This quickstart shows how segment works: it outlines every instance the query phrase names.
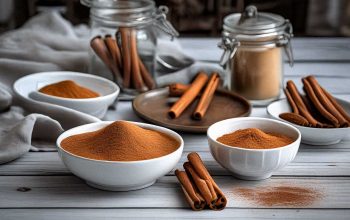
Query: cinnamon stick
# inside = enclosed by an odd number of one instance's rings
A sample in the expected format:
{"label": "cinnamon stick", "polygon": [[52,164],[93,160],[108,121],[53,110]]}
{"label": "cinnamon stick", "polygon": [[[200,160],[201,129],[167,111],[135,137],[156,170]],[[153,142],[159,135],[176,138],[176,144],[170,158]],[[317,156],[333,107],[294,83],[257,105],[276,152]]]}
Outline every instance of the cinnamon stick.
{"label": "cinnamon stick", "polygon": [[350,116],[344,109],[336,100],[328,91],[323,88],[321,88],[324,93],[327,97],[332,103],[334,106],[340,113],[348,122],[349,124],[350,122]]}
{"label": "cinnamon stick", "polygon": [[151,75],[144,64],[140,58],[139,57],[139,62],[140,68],[142,79],[143,79],[145,83],[148,88],[149,89],[151,90],[155,88],[156,86],[155,82]]}
{"label": "cinnamon stick", "polygon": [[186,91],[190,86],[190,85],[183,84],[179,83],[173,83],[175,84],[171,84],[167,87],[169,87],[169,96],[172,97],[178,97],[184,94]]}
{"label": "cinnamon stick", "polygon": [[130,31],[130,47],[131,65],[131,69],[133,86],[137,89],[140,90],[144,89],[145,86],[143,80],[141,76],[140,66],[138,54],[137,50],[137,46],[136,31],[132,29]]}
{"label": "cinnamon stick", "polygon": [[111,35],[106,35],[104,40],[107,47],[109,51],[112,56],[113,60],[115,64],[119,70],[122,70],[122,63],[121,52],[119,47],[115,39],[112,38]]}
{"label": "cinnamon stick", "polygon": [[198,191],[198,190],[195,186],[191,181],[187,175],[185,171],[182,171],[176,170],[175,173],[181,185],[183,191],[185,195],[187,201],[190,205],[193,210],[198,211],[199,211],[205,208],[206,203],[205,201]]}
{"label": "cinnamon stick", "polygon": [[210,175],[198,154],[193,152],[188,155],[188,160],[190,161],[184,163],[184,168],[186,172],[176,170],[175,173],[180,182],[185,195],[188,202],[193,210],[200,210],[204,208],[204,206],[209,208],[213,210],[221,210],[225,208],[227,203],[227,199],[223,193]]}
{"label": "cinnamon stick", "polygon": [[179,117],[186,108],[192,103],[203,87],[207,81],[208,77],[205,73],[201,72],[196,76],[196,77],[190,87],[179,99],[170,109],[168,112],[169,117],[171,118],[175,118]]}
{"label": "cinnamon stick", "polygon": [[302,126],[308,126],[309,124],[309,122],[302,116],[298,114],[294,113],[286,112],[287,113],[282,113],[278,116],[281,118],[294,124]]}
{"label": "cinnamon stick", "polygon": [[214,94],[218,86],[219,86],[220,78],[218,74],[219,73],[212,73],[212,75],[211,75],[208,83],[203,93],[195,110],[193,114],[193,118],[199,120],[201,120],[204,116],[207,111],[212,100],[214,96]]}
{"label": "cinnamon stick", "polygon": [[[220,210],[226,207],[227,201],[226,197],[225,196],[213,179],[206,168],[200,157],[197,153],[193,152],[189,154],[188,155],[187,157],[189,161],[195,171],[201,179],[205,180],[209,187],[210,191],[212,195],[212,200],[209,204],[208,202],[209,208],[210,208],[214,210]],[[212,185],[213,189],[210,189]]]}
{"label": "cinnamon stick", "polygon": [[312,87],[309,81],[305,78],[303,78],[302,81],[303,82],[306,93],[310,99],[313,104],[320,113],[336,127],[339,127],[339,122],[336,117],[333,116],[324,106],[321,102],[320,99],[320,97],[315,94],[316,92],[314,89],[314,87]]}
{"label": "cinnamon stick", "polygon": [[120,28],[121,38],[122,52],[123,70],[123,84],[125,88],[130,88],[131,74],[131,65],[130,46],[130,36],[129,29],[127,28]]}
{"label": "cinnamon stick", "polygon": [[112,57],[101,36],[97,36],[92,39],[91,38],[90,45],[92,49],[93,49],[95,53],[104,63],[109,69],[112,72],[113,78],[114,81],[120,79],[121,79],[120,73],[118,69],[117,69],[115,65],[113,65]]}
{"label": "cinnamon stick", "polygon": [[285,94],[290,105],[292,109],[292,112],[296,114],[299,114],[299,112],[298,108],[290,94],[288,90],[286,89],[284,89]]}
{"label": "cinnamon stick", "polygon": [[311,115],[303,101],[293,81],[289,80],[288,82],[287,80],[287,89],[291,95],[292,98],[297,106],[300,113],[300,115],[301,115],[306,118],[311,125],[315,127],[322,127],[322,124],[319,122]]}
{"label": "cinnamon stick", "polygon": [[349,126],[349,123],[337,109],[323,92],[320,86],[314,76],[308,76],[306,78],[310,84],[315,93],[319,99],[319,100],[327,111],[337,119],[341,127],[344,127]]}

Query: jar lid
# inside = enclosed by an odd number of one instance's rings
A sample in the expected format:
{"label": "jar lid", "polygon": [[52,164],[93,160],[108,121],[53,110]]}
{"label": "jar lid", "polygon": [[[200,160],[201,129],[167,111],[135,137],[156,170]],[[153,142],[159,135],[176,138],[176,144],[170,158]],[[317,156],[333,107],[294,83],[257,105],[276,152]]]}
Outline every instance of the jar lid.
{"label": "jar lid", "polygon": [[230,34],[237,35],[260,35],[265,34],[263,35],[270,34],[277,35],[281,33],[285,32],[286,26],[289,21],[285,19],[281,16],[276,14],[269,13],[259,12],[255,6],[251,5],[246,7],[245,11],[242,13],[236,13],[229,15],[224,18],[224,30],[229,32]]}
{"label": "jar lid", "polygon": [[154,1],[150,0],[81,0],[82,4],[91,8],[90,13],[91,18],[104,24],[114,26],[112,25],[133,26],[140,25],[150,23],[154,18],[153,16],[156,10]]}
{"label": "jar lid", "polygon": [[245,11],[242,13],[237,13],[229,15],[224,18],[223,33],[222,41],[218,45],[224,52],[220,59],[220,63],[222,66],[226,65],[229,59],[232,59],[238,48],[243,45],[255,47],[257,46],[270,47],[283,46],[288,57],[291,67],[293,64],[293,54],[290,42],[290,40],[293,36],[293,29],[291,24],[288,19],[284,19],[283,17],[276,14],[260,12],[258,14],[257,8],[252,5],[246,7]]}

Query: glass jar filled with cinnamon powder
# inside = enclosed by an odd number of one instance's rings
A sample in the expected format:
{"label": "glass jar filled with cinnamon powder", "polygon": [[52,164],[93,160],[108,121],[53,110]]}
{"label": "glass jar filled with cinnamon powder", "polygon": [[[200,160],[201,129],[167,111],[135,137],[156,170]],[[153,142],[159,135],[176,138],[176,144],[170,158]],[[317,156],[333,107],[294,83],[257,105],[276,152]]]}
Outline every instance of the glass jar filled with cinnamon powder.
{"label": "glass jar filled with cinnamon powder", "polygon": [[286,54],[289,60],[290,65],[293,66],[293,55],[290,41],[293,34],[292,25],[287,19],[275,14],[258,12],[256,6],[247,6],[243,13],[237,13],[226,16],[224,20],[222,36],[222,40],[219,45],[224,51],[220,61],[227,73],[228,77],[228,85],[229,89],[243,96],[252,102],[253,105],[266,105],[272,101],[278,99],[281,93],[283,77],[283,55]]}
{"label": "glass jar filled with cinnamon powder", "polygon": [[166,14],[169,9],[165,6],[156,7],[154,1],[150,0],[81,0],[81,3],[90,7],[90,15],[91,37],[90,45],[91,49],[90,54],[89,73],[103,76],[116,82],[121,88],[124,93],[133,95],[152,89],[156,87],[154,75],[157,39],[158,35],[163,31],[172,37],[178,36],[178,33],[166,19]]}

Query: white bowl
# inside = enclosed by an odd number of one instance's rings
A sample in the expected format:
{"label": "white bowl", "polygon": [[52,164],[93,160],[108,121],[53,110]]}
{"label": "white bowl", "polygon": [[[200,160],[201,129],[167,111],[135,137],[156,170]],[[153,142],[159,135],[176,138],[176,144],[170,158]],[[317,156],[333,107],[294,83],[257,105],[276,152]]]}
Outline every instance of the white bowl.
{"label": "white bowl", "polygon": [[[244,117],[240,118],[236,118],[220,121],[210,126],[207,132],[208,140],[211,153],[218,163],[232,173],[232,175],[238,178],[246,180],[259,180],[269,178],[273,172],[285,166],[295,158],[300,144],[301,136],[300,132],[292,126],[286,123],[271,119],[252,117]],[[247,128],[258,128],[266,132],[274,132],[289,136],[295,140],[293,143],[282,147],[270,149],[247,149],[228,146],[217,141],[218,138],[225,134],[231,133],[237,130]]]}
{"label": "white bowl", "polygon": [[179,161],[183,150],[184,142],[180,135],[169,129],[162,127],[144,123],[132,122],[140,127],[165,133],[179,141],[180,145],[178,149],[167,155],[153,159],[136,161],[123,161],[119,162],[115,161],[109,161],[89,159],[75,155],[63,149],[60,144],[62,140],[72,135],[98,130],[112,123],[112,121],[106,121],[104,122],[98,122],[81,126],[68,130],[59,136],[56,143],[59,154],[66,167],[75,175],[85,180],[87,184],[93,187],[105,190],[114,191],[126,191],[139,189],[147,187],[153,184],[159,178],[171,171]]}
{"label": "white bowl", "polygon": [[[339,142],[348,135],[350,134],[350,128],[316,128],[300,126],[289,122],[280,118],[279,117],[280,113],[291,112],[290,105],[286,99],[281,99],[270,104],[267,108],[267,112],[271,117],[288,123],[296,127],[301,132],[302,136],[302,143],[313,145],[326,145],[335,144]],[[342,105],[347,112],[350,113],[350,103],[340,99],[336,99],[339,104]]]}
{"label": "white bowl", "polygon": [[[17,95],[45,102],[62,106],[86,113],[96,117],[101,118],[105,115],[109,105],[113,103],[117,97],[120,91],[119,87],[116,84],[109,80],[101,77],[89,74],[65,71],[59,71],[55,72],[45,72],[32,74],[22,77],[15,82],[13,87],[16,94]],[[59,82],[64,80],[72,80],[76,82],[80,85],[95,91],[100,94],[100,97],[83,99],[72,99],[53,96],[38,92],[39,89],[47,85]]]}

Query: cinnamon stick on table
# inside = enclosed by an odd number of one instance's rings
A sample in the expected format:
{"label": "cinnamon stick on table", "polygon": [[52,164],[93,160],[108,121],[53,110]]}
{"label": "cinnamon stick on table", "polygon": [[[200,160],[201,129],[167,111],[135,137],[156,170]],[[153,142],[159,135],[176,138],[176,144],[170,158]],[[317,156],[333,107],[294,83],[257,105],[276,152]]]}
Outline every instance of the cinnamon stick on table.
{"label": "cinnamon stick on table", "polygon": [[[203,209],[203,199],[205,202],[206,206],[213,210],[221,210],[225,208],[227,203],[227,200],[225,196],[213,179],[210,175],[202,161],[197,153],[192,152],[187,157],[189,161],[184,163],[184,166],[186,173],[183,173],[183,171],[174,171],[179,180],[187,200],[193,210],[199,210]],[[187,175],[187,177],[184,176]]]}
{"label": "cinnamon stick on table", "polygon": [[201,120],[204,116],[207,111],[212,100],[214,96],[216,90],[219,85],[220,79],[218,73],[212,73],[212,75],[211,75],[208,83],[201,97],[200,98],[199,102],[193,114],[193,118],[199,120]]}
{"label": "cinnamon stick on table", "polygon": [[186,108],[192,103],[203,87],[207,81],[208,77],[205,73],[201,72],[196,76],[196,77],[190,87],[179,99],[170,109],[168,112],[168,114],[171,118],[175,118],[179,117]]}
{"label": "cinnamon stick on table", "polygon": [[122,59],[123,63],[123,86],[126,88],[130,88],[131,74],[131,66],[130,47],[130,33],[128,28],[120,28],[121,38]]}
{"label": "cinnamon stick on table", "polygon": [[176,170],[175,173],[181,185],[183,191],[185,195],[187,201],[193,210],[197,211],[201,210],[205,208],[206,203],[202,196],[200,194],[197,188],[189,178],[186,173],[187,172],[183,171]]}

